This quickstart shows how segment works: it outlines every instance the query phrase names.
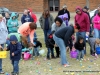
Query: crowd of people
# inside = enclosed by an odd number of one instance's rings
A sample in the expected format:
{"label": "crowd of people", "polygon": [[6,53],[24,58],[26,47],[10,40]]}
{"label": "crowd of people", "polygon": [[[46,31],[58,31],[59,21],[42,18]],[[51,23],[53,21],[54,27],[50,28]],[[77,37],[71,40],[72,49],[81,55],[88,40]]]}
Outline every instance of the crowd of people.
{"label": "crowd of people", "polygon": [[[87,54],[86,45],[86,33],[88,36],[88,42],[90,46],[90,54],[97,57],[96,48],[100,47],[100,10],[100,5],[91,19],[89,13],[89,9],[86,5],[83,9],[79,7],[78,6],[75,10],[76,14],[74,18],[74,24],[69,24],[70,18],[70,13],[67,9],[67,7],[68,6],[64,5],[62,10],[59,11],[58,14],[54,20],[54,17],[50,14],[49,10],[44,10],[44,11],[40,17],[39,20],[42,31],[43,29],[44,36],[44,40],[47,50],[47,59],[49,60],[52,58],[60,58],[61,60],[61,64],[65,67],[70,66],[66,54],[66,53],[69,48],[70,52],[71,52],[74,47],[78,53],[76,59],[79,60],[83,60],[84,56],[85,55]],[[19,75],[19,67],[18,65],[21,58],[22,52],[22,50],[28,48],[32,48],[34,49],[32,55],[35,56],[39,56],[39,48],[42,47],[42,43],[37,39],[38,37],[36,32],[35,31],[37,28],[37,23],[36,25],[37,20],[37,16],[33,13],[31,9],[25,9],[23,14],[21,18],[21,21],[22,25],[19,25],[18,20],[18,18],[14,12],[10,16],[8,12],[5,13],[5,17],[2,16],[2,14],[0,14],[0,51],[1,49],[6,50],[10,50],[10,55],[11,63],[13,67],[12,75]],[[0,74],[4,74],[3,70],[2,69],[2,60],[0,57]],[[54,54],[54,47],[56,51],[56,57]],[[7,46],[6,47],[3,45],[7,44]],[[76,33],[76,37],[75,35]]]}

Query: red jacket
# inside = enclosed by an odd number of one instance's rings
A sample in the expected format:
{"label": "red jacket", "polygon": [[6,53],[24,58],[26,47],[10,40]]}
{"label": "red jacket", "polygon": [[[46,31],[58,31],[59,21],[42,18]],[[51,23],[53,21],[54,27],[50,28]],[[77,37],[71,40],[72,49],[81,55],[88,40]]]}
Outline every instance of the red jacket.
{"label": "red jacket", "polygon": [[80,26],[80,28],[79,32],[89,32],[90,28],[90,23],[88,15],[82,11],[83,10],[79,7],[75,8],[78,9],[82,12],[81,13],[80,15],[78,14],[76,14],[75,19],[75,25],[77,22]]}
{"label": "red jacket", "polygon": [[37,17],[32,11],[32,9],[29,9],[30,14],[32,18],[35,23],[37,22]]}

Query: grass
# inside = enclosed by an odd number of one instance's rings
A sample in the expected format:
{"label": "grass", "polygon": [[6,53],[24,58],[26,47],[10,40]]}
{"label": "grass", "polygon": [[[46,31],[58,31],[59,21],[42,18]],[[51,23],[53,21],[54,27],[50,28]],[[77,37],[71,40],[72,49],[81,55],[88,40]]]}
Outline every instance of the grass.
{"label": "grass", "polygon": [[[60,58],[48,60],[45,60],[46,56],[44,56],[39,57],[35,57],[34,60],[31,60],[31,59],[27,61],[23,60],[20,60],[20,65],[19,63],[20,71],[20,75],[100,75],[100,72],[81,72],[83,71],[100,71],[100,58],[96,59],[88,53],[90,52],[89,49],[90,51],[88,43],[87,45],[87,55],[85,56],[85,60],[84,60],[80,62],[81,61],[76,61],[76,59],[70,58],[70,56],[68,52],[67,53],[67,58],[69,62],[71,65],[70,67],[66,67],[66,68],[61,65],[60,62]],[[9,51],[8,53],[8,57],[5,59],[3,59],[3,70],[8,73],[10,73],[12,71],[12,67],[9,57]],[[44,44],[44,39],[43,32],[39,27],[36,31],[38,38],[42,43],[43,44],[43,48],[41,49],[45,49],[46,52],[47,52],[47,51]],[[76,72],[76,71],[80,71],[80,72]],[[47,54],[45,52],[45,55]],[[70,72],[73,71],[75,72]]]}

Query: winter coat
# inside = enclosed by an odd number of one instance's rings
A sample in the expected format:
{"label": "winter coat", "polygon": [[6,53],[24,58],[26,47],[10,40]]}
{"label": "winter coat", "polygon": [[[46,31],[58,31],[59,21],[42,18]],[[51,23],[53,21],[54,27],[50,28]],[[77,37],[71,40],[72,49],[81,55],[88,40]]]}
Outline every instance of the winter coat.
{"label": "winter coat", "polygon": [[89,32],[90,30],[90,23],[88,15],[82,11],[83,10],[79,7],[75,8],[78,9],[82,12],[81,13],[80,15],[78,14],[76,14],[75,19],[75,24],[79,24],[80,25],[80,29],[79,32]]}
{"label": "winter coat", "polygon": [[[94,17],[93,21],[94,25],[94,29],[95,28],[99,30],[100,30],[100,16],[98,16],[98,14]],[[99,21],[99,22],[98,23],[98,21]]]}
{"label": "winter coat", "polygon": [[[44,15],[42,15],[39,20],[41,28],[44,30],[45,28],[45,18],[42,16]],[[49,29],[51,29],[52,23],[53,25],[54,20],[52,15],[51,14],[48,18],[49,25]]]}
{"label": "winter coat", "polygon": [[17,32],[18,28],[19,23],[18,25],[18,19],[16,18],[14,20],[11,18],[15,16],[16,17],[16,14],[14,13],[12,13],[10,19],[9,19],[7,24],[8,30],[10,33]]}
{"label": "winter coat", "polygon": [[0,23],[0,44],[2,44],[6,43],[6,38],[7,40],[8,33],[5,20],[3,19]]}
{"label": "winter coat", "polygon": [[[68,14],[66,13],[62,15],[57,16],[60,18],[61,18],[66,25],[67,27],[68,25]],[[63,19],[66,18],[66,20]]]}
{"label": "winter coat", "polygon": [[[16,36],[15,35],[11,35],[10,37],[10,41],[16,41],[16,43],[17,44],[14,44],[10,43],[7,48],[7,50],[10,50],[10,59],[16,61],[20,60],[21,56],[22,47],[20,42],[17,42],[18,41]],[[14,53],[14,56],[12,56],[12,53]]]}

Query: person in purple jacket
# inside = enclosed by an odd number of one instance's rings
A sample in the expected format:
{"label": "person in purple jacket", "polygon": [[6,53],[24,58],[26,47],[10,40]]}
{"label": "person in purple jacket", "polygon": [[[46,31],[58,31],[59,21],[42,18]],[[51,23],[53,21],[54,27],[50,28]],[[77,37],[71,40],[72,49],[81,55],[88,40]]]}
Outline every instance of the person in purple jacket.
{"label": "person in purple jacket", "polygon": [[90,23],[89,16],[85,13],[84,13],[80,7],[77,7],[76,10],[75,20],[75,24],[79,24],[80,25],[80,29],[79,32],[76,33],[76,37],[82,36],[84,38],[85,46],[84,54],[86,54],[86,34],[90,35],[89,34],[90,28]]}
{"label": "person in purple jacket", "polygon": [[61,18],[66,25],[67,27],[68,25],[68,14],[66,12],[64,15],[60,15],[57,17]]}

